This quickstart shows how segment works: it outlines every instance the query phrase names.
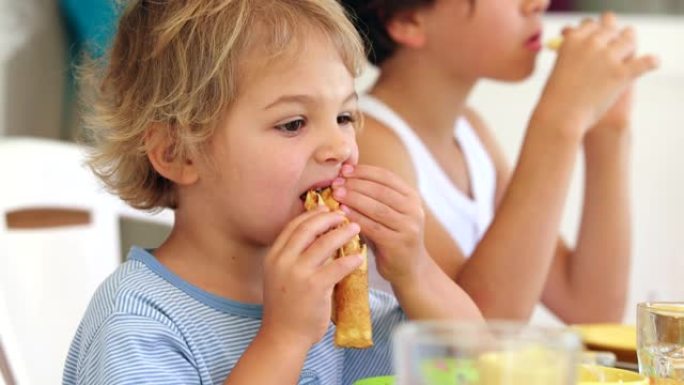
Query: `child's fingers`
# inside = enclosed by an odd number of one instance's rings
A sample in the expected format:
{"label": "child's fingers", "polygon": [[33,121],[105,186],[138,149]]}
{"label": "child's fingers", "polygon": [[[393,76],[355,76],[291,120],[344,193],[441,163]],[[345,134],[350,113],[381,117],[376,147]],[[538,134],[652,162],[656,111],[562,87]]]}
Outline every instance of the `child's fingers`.
{"label": "child's fingers", "polygon": [[580,27],[584,27],[592,25],[597,24],[596,20],[593,18],[589,17],[585,17],[580,21],[579,25]]}
{"label": "child's fingers", "polygon": [[584,18],[578,27],[574,28],[569,31],[564,28],[563,33],[565,35],[571,34],[578,38],[583,38],[591,35],[598,34],[600,38],[601,43],[606,43],[614,37],[610,33],[611,31],[615,31],[617,26],[617,20],[614,14],[610,12],[603,13],[598,21],[592,18]]}
{"label": "child's fingers", "polygon": [[615,28],[617,25],[617,19],[616,15],[612,12],[604,12],[601,16],[600,20],[602,25]]}
{"label": "child's fingers", "polygon": [[373,181],[384,185],[398,192],[403,195],[408,196],[413,193],[413,189],[395,174],[386,169],[378,167],[366,165],[358,165],[354,168],[348,167],[343,168],[342,175],[347,178],[355,178]]}
{"label": "child's fingers", "polygon": [[635,33],[633,29],[629,27],[622,29],[619,34],[613,41],[610,46],[613,56],[620,60],[625,60],[633,56],[636,50],[636,37]]}
{"label": "child's fingers", "polygon": [[619,35],[619,31],[613,28],[605,27],[601,27],[592,33],[592,38],[599,46],[604,47],[608,45],[616,39]]}
{"label": "child's fingers", "polygon": [[629,72],[632,78],[637,78],[641,76],[646,73],[658,68],[659,64],[659,60],[656,56],[650,55],[643,55],[645,56],[636,57],[628,60],[626,64]]}
{"label": "child's fingers", "polygon": [[572,28],[568,35],[572,35],[577,38],[583,38],[595,32],[601,26],[594,19],[588,18],[584,18],[578,27]]}
{"label": "child's fingers", "polygon": [[[339,212],[318,212],[318,214],[309,217],[296,226],[278,254],[283,258],[283,255],[287,255],[291,258],[299,255],[319,236],[344,222],[344,215]],[[290,251],[287,254],[282,252],[286,250]]]}
{"label": "child's fingers", "polygon": [[393,225],[398,223],[402,220],[402,215],[391,207],[373,198],[353,190],[346,190],[343,201],[344,205],[348,208],[352,208],[361,214],[371,219],[376,222],[380,223],[389,228],[396,230]]}
{"label": "child's fingers", "polygon": [[340,258],[334,260],[322,267],[318,276],[319,280],[324,287],[331,287],[340,281],[361,265],[364,261],[360,255],[351,255]]}
{"label": "child's fingers", "polygon": [[360,228],[358,224],[354,223],[350,223],[332,230],[318,237],[306,250],[303,254],[303,257],[300,263],[309,263],[315,266],[321,265],[327,262],[333,255],[335,251],[343,246],[352,239],[352,237],[359,234]]}
{"label": "child's fingers", "polygon": [[394,210],[403,214],[407,214],[409,208],[406,204],[407,198],[395,190],[384,185],[371,181],[363,179],[352,178],[345,181],[343,185],[335,188],[333,196],[340,202],[345,202],[345,197],[349,191],[354,191],[372,198],[390,207]]}
{"label": "child's fingers", "polygon": [[350,221],[358,224],[363,230],[364,235],[374,241],[386,239],[392,234],[396,233],[399,230],[388,227],[386,224],[380,223],[349,207],[345,207],[345,210]]}
{"label": "child's fingers", "polygon": [[330,210],[325,206],[320,206],[315,209],[310,211],[304,212],[295,218],[287,224],[276,239],[272,247],[271,248],[271,252],[276,254],[279,253],[285,244],[290,238],[292,234],[299,225],[303,222],[309,219],[314,216]]}

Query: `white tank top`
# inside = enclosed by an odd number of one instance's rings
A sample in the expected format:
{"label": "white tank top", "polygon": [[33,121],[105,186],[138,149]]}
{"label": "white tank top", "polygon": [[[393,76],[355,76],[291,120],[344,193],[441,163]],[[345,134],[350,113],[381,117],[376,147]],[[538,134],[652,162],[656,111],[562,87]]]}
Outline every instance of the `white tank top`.
{"label": "white tank top", "polygon": [[[359,100],[359,109],[366,115],[376,120],[392,130],[402,143],[409,154],[416,173],[418,188],[426,207],[448,233],[466,257],[470,256],[488,228],[494,216],[496,185],[496,170],[492,160],[472,127],[465,118],[458,119],[454,125],[454,138],[464,155],[473,196],[473,200],[454,185],[418,136],[400,116],[378,99],[370,95],[362,95]],[[379,275],[375,266],[375,257],[368,258],[369,266],[369,283],[371,287],[392,293],[391,285]],[[557,326],[563,324],[543,306],[539,304],[535,308],[531,323],[536,324]]]}
{"label": "white tank top", "polygon": [[454,125],[454,138],[464,154],[473,195],[472,199],[455,186],[418,136],[400,116],[379,100],[369,95],[363,95],[359,101],[359,108],[364,114],[373,118],[393,131],[403,144],[409,155],[413,164],[417,180],[418,189],[426,207],[448,233],[467,258],[471,254],[491,223],[494,213],[496,186],[496,172],[493,162],[472,127],[465,118],[458,119]]}

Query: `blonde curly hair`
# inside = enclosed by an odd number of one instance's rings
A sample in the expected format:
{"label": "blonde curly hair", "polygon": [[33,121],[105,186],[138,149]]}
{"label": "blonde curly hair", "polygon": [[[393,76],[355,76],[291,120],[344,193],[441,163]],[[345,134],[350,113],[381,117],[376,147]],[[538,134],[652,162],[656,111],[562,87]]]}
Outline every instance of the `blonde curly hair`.
{"label": "blonde curly hair", "polygon": [[151,127],[162,127],[170,140],[169,157],[180,161],[200,155],[222,114],[237,96],[238,80],[237,68],[242,57],[252,46],[266,47],[272,59],[301,44],[312,27],[326,34],[337,48],[345,65],[352,75],[358,76],[364,63],[363,45],[352,23],[348,20],[342,7],[334,0],[142,0],[130,2],[122,14],[110,54],[101,61],[91,60],[80,69],[84,95],[86,140],[93,145],[88,164],[109,189],[135,208],[150,209],[178,206],[174,184],[156,172],[147,157],[145,139]]}

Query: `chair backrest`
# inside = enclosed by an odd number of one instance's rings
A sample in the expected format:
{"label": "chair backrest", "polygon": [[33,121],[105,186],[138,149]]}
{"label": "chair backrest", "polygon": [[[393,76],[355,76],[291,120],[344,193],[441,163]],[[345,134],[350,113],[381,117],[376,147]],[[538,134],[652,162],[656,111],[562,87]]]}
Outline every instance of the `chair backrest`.
{"label": "chair backrest", "polygon": [[107,193],[85,164],[85,150],[78,145],[50,140],[6,137],[0,139],[0,172],[2,183],[0,190],[0,295],[4,295],[5,310],[9,325],[2,333],[12,333],[16,345],[8,359],[11,367],[23,367],[28,378],[17,378],[18,385],[59,383],[68,347],[90,298],[98,286],[121,262],[119,219],[125,217],[171,225],[174,216],[169,210],[155,215],[130,208],[113,195]]}
{"label": "chair backrest", "polygon": [[27,372],[23,361],[15,358],[20,357],[18,342],[15,339],[15,334],[12,330],[7,307],[5,303],[5,294],[0,287],[0,385],[12,385],[29,383]]}

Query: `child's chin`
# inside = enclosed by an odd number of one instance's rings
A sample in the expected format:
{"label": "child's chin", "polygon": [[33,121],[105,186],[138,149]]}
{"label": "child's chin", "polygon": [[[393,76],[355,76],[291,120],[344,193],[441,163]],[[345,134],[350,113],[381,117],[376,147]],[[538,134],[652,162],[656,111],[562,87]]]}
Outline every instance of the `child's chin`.
{"label": "child's chin", "polygon": [[519,71],[510,71],[499,78],[497,80],[509,82],[520,82],[525,80],[529,78],[533,73],[536,66],[532,65],[530,67],[518,70]]}

